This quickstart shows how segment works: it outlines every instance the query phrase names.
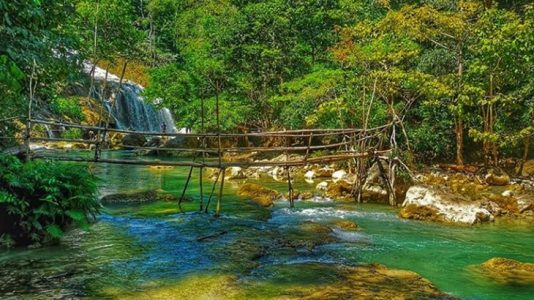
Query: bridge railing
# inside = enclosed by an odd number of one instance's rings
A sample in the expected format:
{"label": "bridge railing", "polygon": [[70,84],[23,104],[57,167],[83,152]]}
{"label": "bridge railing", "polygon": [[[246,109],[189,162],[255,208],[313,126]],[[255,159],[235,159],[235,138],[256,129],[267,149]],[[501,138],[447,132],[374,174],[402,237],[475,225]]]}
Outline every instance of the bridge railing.
{"label": "bridge railing", "polygon": [[[36,135],[37,131],[30,128],[27,142],[57,143],[61,142],[73,144],[78,148],[94,152],[93,156],[81,156],[65,155],[60,151],[56,150],[36,151],[31,152],[34,158],[45,158],[61,160],[130,164],[226,168],[234,166],[244,167],[255,166],[298,166],[317,163],[326,163],[343,160],[360,158],[369,155],[369,149],[373,149],[376,154],[382,154],[386,152],[380,145],[391,124],[368,129],[345,128],[341,129],[306,129],[242,133],[184,133],[162,132],[146,132],[78,124],[34,119],[29,122],[31,128],[38,125],[61,129],[48,129],[53,131],[64,132],[70,128],[76,128],[82,130],[84,134],[80,138],[57,137],[47,137]],[[189,152],[193,156],[190,161],[171,161],[152,159],[124,159],[102,158],[101,152],[109,149],[112,135],[134,135],[143,136],[145,140],[155,139],[164,140],[161,145],[141,145],[126,144],[121,141],[115,144],[116,148],[148,152],[152,151],[184,154]],[[247,159],[231,157],[231,155],[241,155],[248,153],[277,153],[285,155],[285,159],[278,161],[267,160],[255,161]],[[183,140],[176,146],[166,146],[171,139]],[[271,140],[272,146],[268,147],[257,144],[265,144],[266,139]],[[214,157],[217,161],[209,160]]]}

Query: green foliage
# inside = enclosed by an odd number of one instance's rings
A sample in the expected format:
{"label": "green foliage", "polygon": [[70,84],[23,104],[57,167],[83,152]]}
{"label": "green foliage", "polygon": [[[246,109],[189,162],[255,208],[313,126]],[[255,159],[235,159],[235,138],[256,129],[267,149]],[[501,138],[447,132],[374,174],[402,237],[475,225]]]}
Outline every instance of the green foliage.
{"label": "green foliage", "polygon": [[89,173],[86,166],[72,164],[40,161],[36,162],[23,163],[13,156],[0,155],[0,243],[7,246],[49,242],[61,237],[66,227],[73,224],[87,228],[89,222],[94,219],[100,208],[96,195],[96,178]]}
{"label": "green foliage", "polygon": [[69,128],[64,132],[62,136],[67,139],[80,139],[83,137],[82,130],[79,128]]}
{"label": "green foliage", "polygon": [[54,112],[63,117],[66,117],[74,121],[78,122],[84,120],[84,115],[78,99],[78,98],[74,97],[70,97],[66,98],[62,97],[57,97],[52,103],[52,108]]}
{"label": "green foliage", "polygon": [[[75,121],[83,119],[77,103],[57,95],[67,95],[70,87],[80,79],[81,61],[104,62],[117,70],[126,62],[147,66],[149,78],[145,96],[170,109],[176,116],[178,127],[201,128],[201,104],[205,106],[206,130],[215,130],[215,102],[220,101],[221,129],[227,131],[248,127],[277,128],[378,126],[402,118],[406,132],[398,132],[397,137],[406,151],[409,145],[418,159],[450,159],[456,148],[481,142],[485,150],[513,155],[534,129],[532,112],[534,83],[532,72],[534,13],[529,1],[377,0],[181,0],[105,0],[39,1],[0,1],[0,15],[4,16],[0,28],[0,116],[24,115],[27,107],[31,73],[37,80],[36,102],[46,104],[57,113]],[[12,130],[13,124],[0,127],[1,132]],[[76,138],[80,133],[72,131],[64,134]],[[139,78],[145,78],[144,68],[140,68]],[[460,150],[455,159],[463,161]]]}

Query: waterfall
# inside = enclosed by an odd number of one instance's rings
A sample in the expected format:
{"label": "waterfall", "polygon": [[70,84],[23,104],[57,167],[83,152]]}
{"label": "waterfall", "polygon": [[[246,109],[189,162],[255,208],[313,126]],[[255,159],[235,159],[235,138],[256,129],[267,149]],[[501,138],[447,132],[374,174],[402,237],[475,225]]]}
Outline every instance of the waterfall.
{"label": "waterfall", "polygon": [[[160,132],[163,123],[166,127],[166,132],[178,132],[174,119],[169,109],[163,108],[158,110],[155,103],[146,102],[142,96],[143,86],[130,81],[127,81],[122,83],[119,95],[112,94],[110,98],[105,100],[105,106],[108,111],[111,111],[111,116],[115,119],[117,129],[124,129],[149,132]],[[108,74],[108,85],[113,89],[117,89],[120,79],[115,74]],[[105,70],[96,67],[95,72],[95,80],[100,84],[105,78]],[[90,72],[92,65],[85,63],[86,74]]]}

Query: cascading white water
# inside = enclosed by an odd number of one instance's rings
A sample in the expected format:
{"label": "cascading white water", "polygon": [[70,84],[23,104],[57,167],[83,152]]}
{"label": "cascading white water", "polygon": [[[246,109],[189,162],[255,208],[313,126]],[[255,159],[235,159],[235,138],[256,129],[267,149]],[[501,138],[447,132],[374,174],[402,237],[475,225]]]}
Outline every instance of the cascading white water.
{"label": "cascading white water", "polygon": [[[147,103],[141,95],[143,90],[142,86],[130,81],[122,83],[120,93],[105,100],[105,106],[111,114],[115,121],[117,128],[148,132],[160,132],[162,129],[162,124],[165,124],[166,132],[178,132],[174,119],[169,109],[163,108],[158,110],[153,103]],[[107,79],[109,87],[118,86],[120,78],[113,74],[108,74]],[[105,70],[96,67],[95,72],[95,81],[102,82],[105,78]],[[85,70],[89,75],[92,65],[85,63]]]}

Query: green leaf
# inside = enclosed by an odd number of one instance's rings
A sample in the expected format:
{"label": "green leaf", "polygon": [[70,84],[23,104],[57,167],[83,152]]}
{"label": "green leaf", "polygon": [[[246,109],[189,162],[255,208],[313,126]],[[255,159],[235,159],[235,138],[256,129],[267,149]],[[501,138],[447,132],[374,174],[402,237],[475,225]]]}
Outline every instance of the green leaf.
{"label": "green leaf", "polygon": [[63,232],[59,226],[55,225],[49,225],[46,227],[46,231],[50,234],[51,237],[56,238],[60,238],[63,234]]}
{"label": "green leaf", "polygon": [[66,214],[72,219],[79,222],[85,219],[85,213],[79,210],[69,210],[65,212],[67,213]]}

